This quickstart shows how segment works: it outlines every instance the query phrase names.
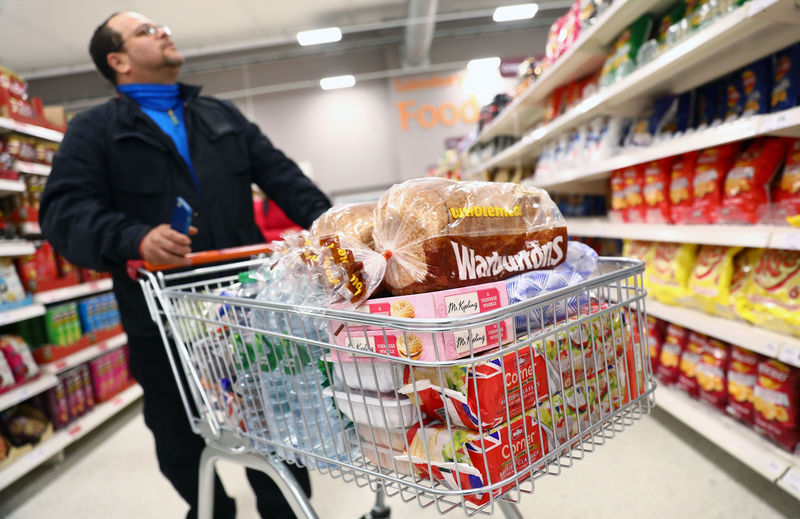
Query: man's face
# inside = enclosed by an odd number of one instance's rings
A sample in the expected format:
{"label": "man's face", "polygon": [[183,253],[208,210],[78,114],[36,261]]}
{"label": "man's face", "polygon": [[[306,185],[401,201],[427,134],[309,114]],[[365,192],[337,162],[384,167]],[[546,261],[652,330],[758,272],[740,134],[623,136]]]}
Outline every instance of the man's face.
{"label": "man's face", "polygon": [[121,81],[124,74],[126,82],[157,82],[162,79],[173,82],[185,59],[176,48],[164,28],[150,19],[138,13],[126,12],[113,17],[108,23],[109,27],[121,35],[124,44],[120,50],[123,70],[117,70]]}

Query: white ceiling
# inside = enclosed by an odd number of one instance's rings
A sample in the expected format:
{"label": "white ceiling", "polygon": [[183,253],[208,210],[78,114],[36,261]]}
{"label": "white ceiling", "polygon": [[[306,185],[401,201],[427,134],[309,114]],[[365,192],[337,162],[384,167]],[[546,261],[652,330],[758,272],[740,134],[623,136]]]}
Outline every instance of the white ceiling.
{"label": "white ceiling", "polygon": [[[293,42],[297,31],[335,25],[343,29],[402,19],[406,10],[406,0],[89,0],[0,0],[0,63],[28,78],[58,75],[92,69],[87,47],[94,28],[113,12],[129,10],[137,11],[171,28],[176,46],[187,56],[200,55],[229,50],[240,50]],[[491,23],[491,10],[498,6],[522,2],[522,0],[439,0],[437,13],[488,12],[485,23]]]}

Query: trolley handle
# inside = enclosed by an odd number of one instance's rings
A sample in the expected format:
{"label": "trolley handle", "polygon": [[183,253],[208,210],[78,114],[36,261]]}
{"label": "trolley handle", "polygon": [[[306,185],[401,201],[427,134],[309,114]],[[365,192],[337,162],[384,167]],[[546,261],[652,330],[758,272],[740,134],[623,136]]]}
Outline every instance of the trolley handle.
{"label": "trolley handle", "polygon": [[[184,256],[190,260],[189,266],[193,266],[245,258],[260,254],[267,254],[273,251],[268,244],[254,244],[250,245],[192,253],[190,253]],[[156,264],[151,263],[144,260],[129,260],[127,263],[127,274],[136,281],[139,269],[143,269],[150,272],[160,271],[184,267],[180,265]]]}

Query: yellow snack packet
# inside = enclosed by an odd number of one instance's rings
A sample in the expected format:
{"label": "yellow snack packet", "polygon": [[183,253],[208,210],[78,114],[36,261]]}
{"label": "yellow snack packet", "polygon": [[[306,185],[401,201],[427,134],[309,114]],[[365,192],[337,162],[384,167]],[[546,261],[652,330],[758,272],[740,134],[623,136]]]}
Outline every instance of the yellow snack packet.
{"label": "yellow snack packet", "polygon": [[757,325],[788,334],[800,336],[800,251],[775,249],[766,249],[756,264],[746,297],[746,317]]}
{"label": "yellow snack packet", "polygon": [[729,302],[731,280],[733,276],[734,266],[734,257],[743,249],[739,247],[729,247],[713,245],[702,245],[699,250],[696,262],[691,272],[688,283],[689,296],[686,303],[708,313],[717,314],[721,311],[717,307],[726,308]]}
{"label": "yellow snack packet", "polygon": [[655,297],[665,303],[674,305],[679,304],[685,299],[688,291],[688,280],[695,263],[697,250],[697,244],[665,243],[657,243],[651,268],[648,276],[649,284],[649,289]]}
{"label": "yellow snack packet", "polygon": [[622,257],[638,259],[644,262],[645,266],[644,278],[644,286],[649,289],[649,272],[655,253],[656,242],[625,239],[623,243]]}
{"label": "yellow snack packet", "polygon": [[718,315],[725,318],[751,320],[747,317],[751,314],[746,307],[747,298],[746,297],[754,273],[754,269],[765,249],[745,249],[734,257],[733,275],[732,275],[727,305],[716,308]]}

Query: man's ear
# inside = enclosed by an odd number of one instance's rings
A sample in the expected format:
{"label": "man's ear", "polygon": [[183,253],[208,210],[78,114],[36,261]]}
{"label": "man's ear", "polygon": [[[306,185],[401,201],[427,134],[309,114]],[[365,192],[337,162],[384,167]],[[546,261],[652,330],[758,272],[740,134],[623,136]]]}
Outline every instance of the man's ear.
{"label": "man's ear", "polygon": [[130,70],[130,62],[129,58],[125,53],[119,52],[112,52],[107,55],[106,58],[108,64],[118,75],[122,75],[126,73]]}

